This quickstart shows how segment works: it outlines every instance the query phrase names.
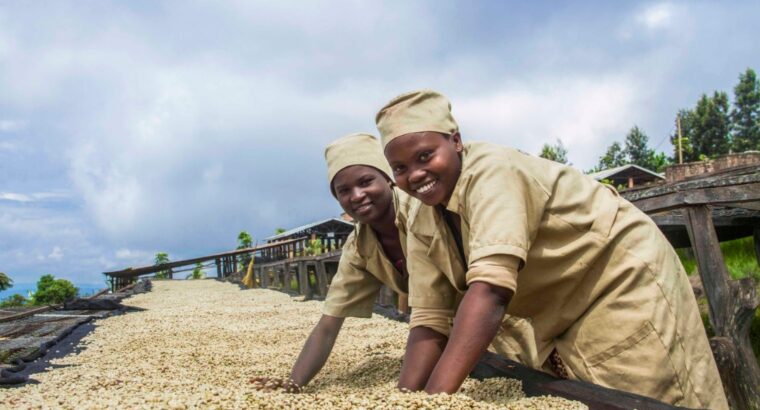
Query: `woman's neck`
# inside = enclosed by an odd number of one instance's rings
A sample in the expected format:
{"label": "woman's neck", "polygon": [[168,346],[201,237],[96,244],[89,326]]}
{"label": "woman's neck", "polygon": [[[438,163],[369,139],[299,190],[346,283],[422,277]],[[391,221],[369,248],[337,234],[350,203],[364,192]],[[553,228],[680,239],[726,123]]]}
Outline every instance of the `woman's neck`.
{"label": "woman's neck", "polygon": [[395,223],[395,207],[392,203],[388,208],[387,212],[383,215],[378,220],[374,222],[369,224],[370,226],[376,233],[380,238],[398,238],[398,229]]}

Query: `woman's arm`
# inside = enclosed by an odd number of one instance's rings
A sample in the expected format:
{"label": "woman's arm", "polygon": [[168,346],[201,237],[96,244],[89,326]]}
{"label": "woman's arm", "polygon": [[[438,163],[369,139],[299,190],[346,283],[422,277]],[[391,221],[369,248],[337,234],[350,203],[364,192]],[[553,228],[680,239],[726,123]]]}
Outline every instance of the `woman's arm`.
{"label": "woman's arm", "polygon": [[411,329],[408,338],[405,355],[398,384],[398,389],[407,389],[411,391],[418,391],[424,388],[434,368],[446,346],[448,338],[444,335],[436,331],[424,326],[418,326]]}
{"label": "woman's arm", "polygon": [[503,319],[508,304],[513,294],[512,290],[482,282],[473,282],[466,293],[458,310],[449,340],[425,387],[425,391],[432,394],[445,392],[450,394],[456,392],[484,353],[496,334]]}
{"label": "woman's arm", "polygon": [[323,315],[307,339],[297,360],[292,369],[290,378],[297,386],[302,387],[306,385],[321,369],[326,362],[330,354],[345,318]]}

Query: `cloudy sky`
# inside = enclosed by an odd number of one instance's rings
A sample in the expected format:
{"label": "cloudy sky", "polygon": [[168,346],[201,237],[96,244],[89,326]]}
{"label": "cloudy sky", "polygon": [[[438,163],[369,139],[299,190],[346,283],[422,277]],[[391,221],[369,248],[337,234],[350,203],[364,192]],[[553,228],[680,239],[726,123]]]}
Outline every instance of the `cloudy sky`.
{"label": "cloudy sky", "polygon": [[677,109],[692,107],[701,93],[732,89],[747,66],[760,70],[760,2],[613,2],[337,1],[333,2],[145,1],[0,2],[0,269],[19,283],[33,282],[45,272],[83,284],[102,283],[102,271],[151,263],[154,252],[163,251],[178,259],[233,249],[240,229],[261,240],[275,231],[339,214],[340,209],[328,192],[322,153],[327,142],[349,132],[374,131],[374,112],[396,94],[424,86],[447,93],[465,139],[492,140],[537,154],[542,144],[561,138],[569,150],[570,162],[582,169],[590,169],[611,142],[622,139],[635,123],[649,135],[651,145],[670,153],[667,139]]}

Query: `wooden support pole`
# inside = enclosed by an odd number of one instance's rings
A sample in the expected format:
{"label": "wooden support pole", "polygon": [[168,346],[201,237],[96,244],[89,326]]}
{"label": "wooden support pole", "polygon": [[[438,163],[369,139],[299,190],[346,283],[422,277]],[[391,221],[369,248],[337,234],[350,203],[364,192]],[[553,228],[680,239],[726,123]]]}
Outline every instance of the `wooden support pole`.
{"label": "wooden support pole", "polygon": [[220,258],[216,258],[215,261],[217,274],[217,278],[222,278],[222,271],[221,260]]}
{"label": "wooden support pole", "polygon": [[308,283],[308,278],[306,268],[306,262],[300,261],[297,265],[297,269],[299,288],[299,292],[301,295],[305,295],[308,297],[305,299],[310,299],[311,297],[309,290]]}
{"label": "wooden support pole", "polygon": [[327,279],[325,271],[325,268],[323,264],[318,261],[315,265],[316,274],[319,293],[322,298],[325,298],[327,294]]}
{"label": "wooden support pole", "polygon": [[713,223],[711,210],[705,205],[686,207],[687,229],[697,261],[699,272],[708,302],[711,323],[716,335],[710,341],[730,405],[738,409],[760,409],[760,369],[749,340],[749,331],[756,309],[760,303],[753,278],[746,278],[739,281],[730,280]]}

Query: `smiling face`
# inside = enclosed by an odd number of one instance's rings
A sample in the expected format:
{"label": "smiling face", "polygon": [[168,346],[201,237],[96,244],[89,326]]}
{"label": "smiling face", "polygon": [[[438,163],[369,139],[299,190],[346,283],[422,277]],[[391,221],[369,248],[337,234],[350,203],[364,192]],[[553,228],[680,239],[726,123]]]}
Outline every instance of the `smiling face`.
{"label": "smiling face", "polygon": [[333,193],[344,211],[359,222],[372,225],[387,220],[389,213],[395,213],[393,206],[393,194],[390,182],[382,172],[371,166],[359,165],[351,165],[338,172],[333,179],[332,184]]}
{"label": "smiling face", "polygon": [[460,154],[463,148],[458,131],[450,136],[436,132],[418,132],[403,135],[392,140],[385,148],[385,155],[391,167],[397,185],[412,196],[431,206],[441,204],[445,205],[451,196],[461,171],[461,161]]}

